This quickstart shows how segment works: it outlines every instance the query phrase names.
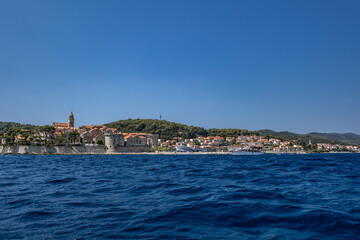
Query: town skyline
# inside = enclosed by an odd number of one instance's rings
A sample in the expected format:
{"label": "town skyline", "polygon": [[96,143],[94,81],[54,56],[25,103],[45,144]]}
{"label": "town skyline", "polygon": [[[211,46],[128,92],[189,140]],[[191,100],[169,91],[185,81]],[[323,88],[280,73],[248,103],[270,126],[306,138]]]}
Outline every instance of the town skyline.
{"label": "town skyline", "polygon": [[[51,123],[37,124],[28,123],[11,121],[0,121],[0,122],[7,123],[5,122],[11,123],[28,124],[36,126],[44,126],[65,127],[69,127],[74,129],[77,128],[87,126],[98,126],[115,123],[116,121],[127,120],[161,120],[177,124],[183,124],[187,126],[191,126],[198,127],[206,129],[240,129],[252,131],[264,131],[268,130],[273,131],[280,133],[282,132],[286,132],[294,134],[304,134],[313,133],[336,134],[358,134],[354,132],[330,132],[310,131],[303,133],[299,132],[295,132],[287,130],[279,130],[267,128],[252,129],[237,127],[231,128],[221,127],[217,127],[207,128],[203,126],[188,124],[174,121],[170,121],[166,119],[163,118],[161,114],[160,114],[158,119],[154,118],[137,118],[117,119],[119,120],[103,123],[98,123],[88,122],[84,124],[82,123],[78,124],[75,120],[77,118],[74,118],[73,111],[70,111],[70,116],[65,122],[63,118],[61,121],[52,121]],[[69,119],[72,118],[71,120]]]}
{"label": "town skyline", "polygon": [[245,152],[249,154],[279,153],[294,153],[298,154],[313,153],[346,152],[359,152],[359,144],[350,144],[349,139],[341,141],[329,138],[316,137],[309,135],[286,137],[274,135],[270,132],[259,132],[240,129],[212,129],[206,130],[199,127],[188,126],[159,120],[142,120],[138,119],[113,122],[105,125],[85,125],[76,127],[74,113],[70,112],[67,122],[54,122],[50,125],[38,126],[12,126],[0,136],[0,153],[36,153],[40,154],[49,153],[113,154],[151,152],[160,153],[194,152],[227,154],[234,153],[241,154]]}

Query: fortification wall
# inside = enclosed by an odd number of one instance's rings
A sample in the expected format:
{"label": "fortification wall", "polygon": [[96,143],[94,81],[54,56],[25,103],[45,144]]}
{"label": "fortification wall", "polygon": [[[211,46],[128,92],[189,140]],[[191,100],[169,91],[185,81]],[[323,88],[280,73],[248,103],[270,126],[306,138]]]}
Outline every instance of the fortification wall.
{"label": "fortification wall", "polygon": [[111,154],[131,152],[150,152],[152,148],[146,147],[118,147],[116,152],[109,152],[105,146],[9,146],[3,147],[5,146],[0,146],[0,154]]}
{"label": "fortification wall", "polygon": [[149,147],[117,147],[117,152],[121,153],[132,152],[150,152],[151,150],[151,148]]}
{"label": "fortification wall", "polygon": [[2,147],[1,145],[0,149],[0,153],[7,154],[102,154],[106,153],[106,148],[103,146],[68,146],[70,147],[64,146],[18,146]]}

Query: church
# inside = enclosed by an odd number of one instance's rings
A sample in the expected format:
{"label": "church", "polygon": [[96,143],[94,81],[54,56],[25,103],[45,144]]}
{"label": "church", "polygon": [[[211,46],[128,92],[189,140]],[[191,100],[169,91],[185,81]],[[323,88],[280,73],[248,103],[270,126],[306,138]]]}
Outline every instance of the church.
{"label": "church", "polygon": [[68,123],[61,123],[53,122],[53,126],[57,129],[61,130],[64,129],[74,129],[74,121],[75,121],[73,113],[71,112],[68,119]]}

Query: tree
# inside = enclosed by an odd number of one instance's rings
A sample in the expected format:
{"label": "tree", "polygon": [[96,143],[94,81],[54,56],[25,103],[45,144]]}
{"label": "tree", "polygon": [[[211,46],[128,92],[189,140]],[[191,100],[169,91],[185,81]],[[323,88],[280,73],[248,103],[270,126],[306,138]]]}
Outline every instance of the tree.
{"label": "tree", "polygon": [[9,136],[10,135],[6,135],[2,138],[4,138],[4,144],[5,146],[9,146],[13,144],[13,137]]}
{"label": "tree", "polygon": [[143,131],[146,126],[145,123],[142,122],[142,123],[137,124],[135,128],[137,132],[138,131],[140,132]]}
{"label": "tree", "polygon": [[96,144],[100,145],[104,145],[104,141],[102,139],[98,139],[96,142]]}
{"label": "tree", "polygon": [[69,133],[68,138],[70,141],[74,141],[79,137],[79,133],[77,131],[73,131]]}
{"label": "tree", "polygon": [[152,134],[159,134],[159,137],[165,140],[173,139],[175,137],[191,138],[195,138],[201,136],[205,137],[210,135],[213,136],[232,137],[236,137],[240,135],[259,135],[259,133],[255,131],[250,131],[242,129],[209,129],[207,130],[201,127],[192,126],[188,126],[183,124],[179,124],[174,122],[170,122],[165,120],[145,119],[127,119],[105,124],[106,126],[111,128],[115,128],[123,132],[144,132]]}
{"label": "tree", "polygon": [[265,134],[264,137],[264,138],[268,140],[273,137],[269,134]]}
{"label": "tree", "polygon": [[40,126],[35,128],[35,131],[38,132],[44,132],[49,134],[54,133],[56,129],[55,128],[55,127],[48,125],[43,125],[45,126]]}
{"label": "tree", "polygon": [[58,146],[62,146],[66,145],[67,141],[63,135],[57,135],[55,138],[55,145]]}
{"label": "tree", "polygon": [[0,122],[0,134],[8,132],[10,129],[11,128],[15,127],[18,128],[25,130],[34,129],[36,126],[28,124],[23,124],[12,122]]}
{"label": "tree", "polygon": [[10,128],[6,135],[13,138],[21,133],[21,129],[17,127],[13,127],[11,128]]}

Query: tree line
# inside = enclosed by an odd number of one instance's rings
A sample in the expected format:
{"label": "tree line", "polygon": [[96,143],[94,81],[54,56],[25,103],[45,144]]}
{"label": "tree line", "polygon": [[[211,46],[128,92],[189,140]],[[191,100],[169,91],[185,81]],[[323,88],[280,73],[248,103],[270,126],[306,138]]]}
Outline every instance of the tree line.
{"label": "tree line", "polygon": [[37,126],[29,124],[23,124],[12,122],[0,122],[0,134],[6,133],[12,128],[16,128],[28,130],[36,128]]}
{"label": "tree line", "polygon": [[175,137],[180,137],[188,139],[191,138],[213,136],[232,137],[236,137],[240,135],[259,135],[258,131],[250,131],[243,129],[218,129],[214,128],[210,129],[206,129],[201,127],[189,126],[182,124],[171,122],[165,120],[145,119],[129,119],[125,120],[121,120],[105,124],[105,126],[118,129],[119,131],[128,133],[133,132],[141,132],[155,134],[159,134],[159,138],[167,140],[171,139]]}

